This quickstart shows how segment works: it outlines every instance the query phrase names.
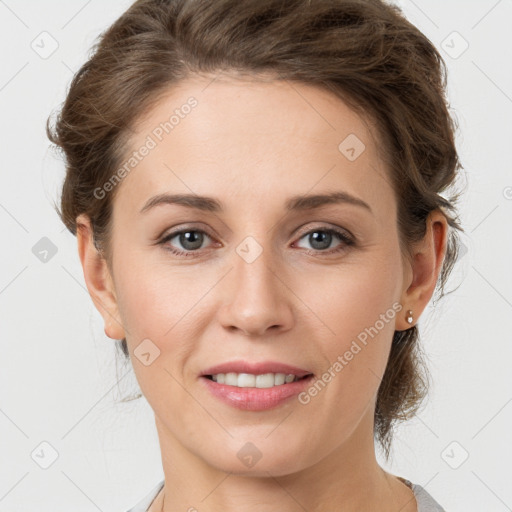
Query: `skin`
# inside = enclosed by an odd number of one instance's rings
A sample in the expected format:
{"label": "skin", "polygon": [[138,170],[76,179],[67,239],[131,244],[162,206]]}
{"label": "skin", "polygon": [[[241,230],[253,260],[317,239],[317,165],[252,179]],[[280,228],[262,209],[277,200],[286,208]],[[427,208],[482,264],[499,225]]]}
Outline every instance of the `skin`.
{"label": "skin", "polygon": [[[149,510],[251,511],[312,512],[323,510],[416,512],[413,491],[377,464],[373,436],[373,419],[377,389],[385,369],[394,331],[407,329],[406,311],[412,309],[415,324],[432,296],[446,250],[447,222],[441,211],[435,211],[428,217],[426,238],[415,245],[412,265],[400,253],[396,216],[397,204],[388,175],[379,154],[376,130],[338,98],[314,86],[280,81],[245,81],[225,75],[216,79],[194,77],[173,88],[138,122],[130,150],[140,148],[149,133],[193,95],[199,103],[121,182],[113,206],[112,273],[93,245],[88,217],[79,216],[78,247],[88,290],[105,323],[105,332],[112,340],[126,337],[136,378],[155,415],[166,485]],[[397,302],[403,307],[306,406],[293,399],[269,411],[241,411],[219,401],[200,385],[199,374],[211,365],[236,359],[285,361],[321,376],[366,328],[372,325]],[[367,202],[372,211],[350,204],[334,204],[303,212],[286,212],[284,202],[292,195],[345,191]],[[144,203],[158,193],[191,193],[216,197],[224,206],[224,213],[205,212],[178,205],[161,205],[141,214]],[[178,236],[160,246],[156,242],[172,230],[183,227],[207,232],[195,258],[175,255],[165,249],[192,250]],[[346,230],[357,240],[351,247],[334,235],[326,250],[306,233],[336,227]],[[337,147],[352,132],[367,146],[357,160],[349,161]],[[236,248],[249,235],[262,247],[262,253],[251,264],[238,255]],[[147,367],[132,352],[148,337],[161,354]],[[249,440],[262,454],[260,461],[248,469],[236,455]],[[341,251],[326,255],[326,251],[337,248]]]}

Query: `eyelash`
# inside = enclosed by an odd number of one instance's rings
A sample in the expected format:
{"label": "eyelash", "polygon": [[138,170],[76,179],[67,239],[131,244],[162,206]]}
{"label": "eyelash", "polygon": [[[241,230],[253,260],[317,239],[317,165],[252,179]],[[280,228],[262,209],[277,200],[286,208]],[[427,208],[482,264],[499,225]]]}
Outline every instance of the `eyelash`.
{"label": "eyelash", "polygon": [[[355,240],[343,231],[332,228],[315,228],[299,236],[299,240],[315,232],[323,232],[336,235],[343,243],[335,249],[323,250],[305,249],[305,253],[313,255],[324,254],[332,254],[344,251],[349,247],[355,245]],[[158,244],[163,245],[170,240],[179,235],[184,233],[191,232],[202,233],[213,239],[205,230],[188,228],[173,232],[165,236]],[[165,250],[167,250],[173,254],[185,257],[197,257],[200,250],[190,251],[184,251],[169,247],[165,247]]]}

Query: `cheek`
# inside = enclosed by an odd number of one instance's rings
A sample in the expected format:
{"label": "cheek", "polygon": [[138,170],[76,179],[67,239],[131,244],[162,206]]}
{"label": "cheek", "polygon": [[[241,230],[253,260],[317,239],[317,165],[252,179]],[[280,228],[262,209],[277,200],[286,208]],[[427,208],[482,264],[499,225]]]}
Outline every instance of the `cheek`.
{"label": "cheek", "polygon": [[135,344],[139,339],[150,338],[163,347],[164,340],[172,338],[174,332],[179,331],[183,333],[189,315],[194,316],[194,311],[201,299],[215,283],[214,275],[211,279],[201,278],[188,267],[179,268],[153,261],[144,254],[135,254],[118,261],[118,273],[119,277],[117,285],[119,309],[123,322],[129,332],[128,335]]}
{"label": "cheek", "polygon": [[[364,339],[366,332],[376,326],[379,333],[385,338],[392,336],[397,310],[401,308],[400,303],[401,268],[392,249],[386,249],[365,258],[355,259],[349,264],[342,263],[337,267],[323,269],[303,280],[295,279],[293,289],[307,307],[304,311],[309,310],[321,333],[329,352],[334,358],[341,350],[350,345],[350,340],[358,338]],[[327,340],[333,340],[332,344]]]}
{"label": "cheek", "polygon": [[377,390],[385,370],[398,315],[403,314],[400,302],[401,268],[393,248],[389,247],[355,264],[340,267],[329,273],[319,272],[315,279],[307,279],[301,287],[295,288],[297,294],[314,314],[311,318],[310,326],[316,326],[311,331],[317,345],[316,350],[322,351],[326,373],[319,377],[327,383],[325,399],[336,403],[345,410],[353,410],[365,406]]}
{"label": "cheek", "polygon": [[[188,395],[184,394],[179,384],[183,379],[182,369],[190,355],[198,348],[195,346],[201,319],[197,317],[200,310],[198,303],[211,286],[203,280],[191,278],[190,270],[178,272],[170,266],[155,263],[145,256],[136,252],[117,261],[118,276],[116,287],[118,298],[119,313],[126,332],[126,337],[134,371],[140,387],[145,397],[156,411],[163,411],[172,404],[172,409],[186,409],[186,399]],[[144,361],[143,353],[149,353],[148,360]]]}

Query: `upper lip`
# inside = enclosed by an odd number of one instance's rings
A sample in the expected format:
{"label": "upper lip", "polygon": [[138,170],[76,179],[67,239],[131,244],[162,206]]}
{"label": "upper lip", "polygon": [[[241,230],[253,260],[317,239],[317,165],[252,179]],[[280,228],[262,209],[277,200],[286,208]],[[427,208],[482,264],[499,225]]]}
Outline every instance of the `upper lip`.
{"label": "upper lip", "polygon": [[293,374],[300,378],[311,374],[311,372],[295,366],[273,361],[266,361],[257,363],[240,360],[235,361],[225,362],[211,367],[205,370],[201,375],[211,375],[231,373],[246,373],[256,375],[268,373],[276,373]]}

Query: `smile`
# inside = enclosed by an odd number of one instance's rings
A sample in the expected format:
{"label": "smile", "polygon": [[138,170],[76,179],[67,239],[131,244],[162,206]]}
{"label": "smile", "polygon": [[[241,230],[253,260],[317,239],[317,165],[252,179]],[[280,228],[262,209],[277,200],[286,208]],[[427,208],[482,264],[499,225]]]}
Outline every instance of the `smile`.
{"label": "smile", "polygon": [[232,372],[228,373],[221,373],[205,376],[218,383],[243,388],[270,388],[298,381],[303,378],[293,374],[277,373],[254,374],[246,373],[237,373]]}

